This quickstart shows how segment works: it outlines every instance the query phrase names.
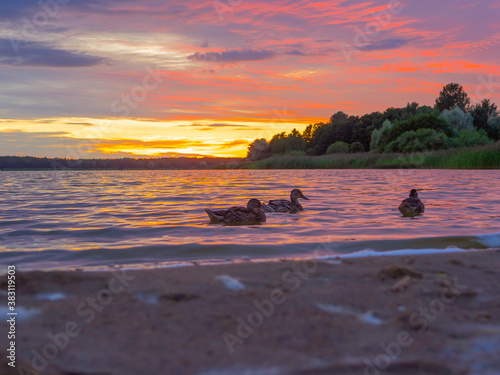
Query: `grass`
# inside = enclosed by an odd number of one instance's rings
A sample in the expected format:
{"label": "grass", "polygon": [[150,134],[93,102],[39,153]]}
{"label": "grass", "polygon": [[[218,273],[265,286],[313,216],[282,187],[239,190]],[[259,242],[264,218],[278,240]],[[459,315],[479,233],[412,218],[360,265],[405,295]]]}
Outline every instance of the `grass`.
{"label": "grass", "polygon": [[245,169],[368,169],[372,168],[377,169],[417,168],[428,169],[500,169],[500,141],[489,145],[476,147],[452,149],[440,151],[409,154],[385,154],[369,153],[347,154],[335,154],[319,156],[275,156],[255,162],[241,164],[236,168]]}

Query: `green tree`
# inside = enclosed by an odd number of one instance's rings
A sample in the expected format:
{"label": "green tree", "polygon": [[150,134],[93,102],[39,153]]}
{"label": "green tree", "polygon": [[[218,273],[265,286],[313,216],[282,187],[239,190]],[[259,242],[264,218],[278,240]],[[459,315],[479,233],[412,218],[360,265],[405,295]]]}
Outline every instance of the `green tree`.
{"label": "green tree", "polygon": [[403,133],[410,130],[416,131],[420,129],[427,128],[433,129],[439,132],[443,132],[450,137],[454,135],[454,130],[444,119],[433,113],[422,113],[406,120],[401,122],[396,123],[394,127],[391,130],[391,136],[392,140],[393,140]]}
{"label": "green tree", "polygon": [[[399,148],[395,148],[394,144],[388,149],[387,146],[392,142],[400,143],[397,139],[403,134],[411,131],[416,132],[421,129],[432,129],[436,131],[436,133],[443,133],[450,138],[456,134],[454,130],[445,120],[434,113],[422,113],[403,121],[398,121],[394,124],[387,120],[383,125],[378,136],[378,141],[373,143],[374,149],[379,152],[387,152],[387,150],[391,150],[394,152],[401,152]],[[428,136],[427,132],[425,135]]]}
{"label": "green tree", "polygon": [[267,141],[263,138],[261,139],[257,139],[252,142],[248,147],[247,158],[250,160],[254,161],[263,159],[269,156],[270,148],[270,147]]}
{"label": "green tree", "polygon": [[497,107],[495,103],[491,103],[489,99],[485,99],[479,103],[478,103],[471,108],[471,113],[473,120],[474,126],[478,129],[484,129],[488,135],[492,139],[498,139],[498,132],[494,125],[493,127],[491,124],[490,118],[494,117],[497,112]]}
{"label": "green tree", "polygon": [[346,143],[350,143],[352,139],[353,123],[357,122],[357,118],[353,116],[349,117],[348,115],[343,112],[338,112],[330,118],[331,127],[329,136],[330,144],[336,141],[341,141]]}
{"label": "green tree", "polygon": [[458,106],[451,110],[445,110],[441,113],[440,117],[442,118],[457,131],[457,133],[463,130],[467,130],[470,134],[474,129],[473,122],[473,117],[471,113],[466,113]]}
{"label": "green tree", "polygon": [[370,150],[372,151],[383,152],[385,146],[390,142],[392,129],[394,126],[390,120],[385,120],[380,130],[376,130],[372,133],[372,137],[370,145]]}
{"label": "green tree", "polygon": [[401,108],[397,108],[391,107],[386,109],[386,110],[383,114],[383,121],[388,120],[394,123],[400,121],[406,120],[418,114],[419,108],[419,104],[415,102],[407,103],[406,107]]}
{"label": "green tree", "polygon": [[307,144],[298,130],[294,129],[288,134],[284,132],[274,135],[269,144],[270,146],[270,152],[273,154],[283,154],[288,153],[292,151],[305,151]]}
{"label": "green tree", "polygon": [[411,153],[432,150],[438,150],[446,148],[448,139],[445,134],[436,132],[436,130],[427,128],[423,128],[415,131],[411,130],[403,133],[395,140],[386,145],[384,152]]}
{"label": "green tree", "polygon": [[328,146],[332,143],[331,139],[333,138],[331,135],[332,124],[326,124],[323,126],[319,126],[314,132],[310,141],[308,150],[310,154],[315,155],[321,155],[325,153]]}
{"label": "green tree", "polygon": [[[380,139],[381,130],[379,129],[374,129],[371,135],[370,147],[370,151],[377,151],[378,146]],[[387,120],[385,121],[389,121],[389,122],[391,121]]]}
{"label": "green tree", "polygon": [[430,106],[425,105],[417,108],[416,113],[416,115],[423,114],[421,113],[426,113],[431,114],[431,113],[439,115],[439,111],[436,109]]}
{"label": "green tree", "polygon": [[314,155],[320,155],[324,154],[329,146],[337,141],[341,141],[347,143],[351,143],[352,133],[352,122],[356,118],[350,117],[343,112],[337,112],[330,118],[330,122],[322,126],[317,127],[313,134],[309,143],[309,152]]}
{"label": "green tree", "polygon": [[286,140],[287,148],[287,152],[294,151],[303,151],[306,149],[307,143],[303,138],[299,131],[298,132],[295,128],[287,135]]}
{"label": "green tree", "polygon": [[485,145],[492,142],[488,137],[487,133],[482,129],[480,130],[472,130],[474,131],[462,130],[460,131],[457,137],[452,137],[454,138],[449,139],[448,146],[449,148],[464,147],[468,147],[481,145]]}
{"label": "green tree", "polygon": [[353,143],[349,145],[349,152],[352,153],[360,153],[365,151],[363,144],[359,142],[353,142]]}
{"label": "green tree", "polygon": [[338,112],[331,116],[330,121],[330,123],[339,125],[344,124],[348,122],[348,115],[341,111]]}
{"label": "green tree", "polygon": [[494,140],[499,140],[500,138],[500,117],[496,111],[489,119],[488,122],[488,126],[490,130],[490,134],[491,134],[490,138]]}
{"label": "green tree", "polygon": [[323,123],[317,123],[313,125],[313,124],[308,125],[302,134],[303,139],[307,142],[310,142],[315,131],[320,127],[325,126],[325,124]]}
{"label": "green tree", "polygon": [[443,87],[443,88],[435,102],[435,108],[440,112],[444,110],[451,110],[457,106],[464,111],[466,111],[470,104],[470,99],[465,91],[461,85],[457,83],[450,83]]}
{"label": "green tree", "polygon": [[354,123],[352,133],[352,141],[356,142],[360,142],[365,150],[369,150],[370,148],[371,138],[373,131],[382,127],[383,119],[382,113],[378,112],[374,112],[362,116]]}
{"label": "green tree", "polygon": [[326,154],[344,153],[348,153],[349,151],[349,147],[347,143],[341,141],[337,141],[329,146],[326,151]]}

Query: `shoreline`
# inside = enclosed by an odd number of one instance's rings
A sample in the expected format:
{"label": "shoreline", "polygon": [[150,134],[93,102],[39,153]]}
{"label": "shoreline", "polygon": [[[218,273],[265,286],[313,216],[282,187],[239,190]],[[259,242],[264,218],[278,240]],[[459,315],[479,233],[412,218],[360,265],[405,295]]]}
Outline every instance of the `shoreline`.
{"label": "shoreline", "polygon": [[[17,323],[17,363],[27,373],[54,374],[126,374],[149,373],[188,374],[397,374],[466,374],[473,370],[496,371],[500,365],[497,355],[500,344],[500,284],[500,249],[481,251],[327,259],[289,260],[277,262],[245,262],[234,264],[136,270],[117,269],[105,272],[57,271],[17,272],[17,305],[24,310]],[[17,373],[3,359],[0,368],[4,374]],[[0,346],[7,347],[6,335],[1,335]],[[7,287],[3,275],[0,287],[5,292]]]}
{"label": "shoreline", "polygon": [[108,171],[147,170],[256,170],[297,169],[423,169],[496,170],[500,169],[500,140],[481,146],[476,146],[453,148],[443,150],[427,151],[406,154],[398,153],[376,153],[372,152],[350,153],[341,153],[318,155],[276,154],[257,161],[252,161],[239,157],[220,158],[216,157],[190,158],[186,157],[176,158],[159,158],[77,159],[46,158],[27,156],[23,157],[13,156],[0,156],[0,171],[40,171],[45,170],[68,171],[85,171],[104,170]]}
{"label": "shoreline", "polygon": [[343,153],[314,156],[308,155],[274,155],[265,159],[244,164],[238,168],[243,169],[346,169],[421,169],[496,170],[500,169],[500,141],[483,146],[459,148],[453,148],[445,150],[420,152],[408,154],[380,153],[367,152],[361,153]]}
{"label": "shoreline", "polygon": [[[160,262],[153,261],[140,264],[134,263],[127,264],[113,263],[106,265],[49,267],[43,268],[23,268],[22,273],[41,272],[78,272],[93,273],[110,272],[118,270],[127,271],[165,270],[169,269],[193,267],[203,267],[228,266],[242,264],[256,264],[290,262],[302,262],[314,259],[321,261],[341,261],[345,259],[360,259],[376,257],[395,257],[417,255],[452,254],[470,252],[496,251],[496,248],[464,249],[456,247],[457,248],[435,249],[407,249],[383,251],[370,250],[362,250],[350,253],[331,253],[327,250],[318,252],[317,257],[313,254],[305,254],[287,255],[264,258],[250,258],[246,256],[234,258],[214,258],[171,260]],[[1,270],[0,277],[7,275]]]}
{"label": "shoreline", "polygon": [[246,164],[243,164],[236,167],[226,168],[217,168],[209,169],[211,168],[197,169],[8,169],[0,170],[0,172],[18,172],[22,171],[29,172],[46,171],[65,172],[74,171],[78,172],[95,171],[101,171],[105,172],[116,171],[124,172],[129,171],[210,171],[255,170],[315,170],[396,170],[400,169],[411,170],[460,170],[464,171],[468,170],[472,171],[479,170],[500,170],[500,166],[494,167],[462,168],[443,168],[421,167],[409,167],[405,165],[396,165],[384,167],[352,167],[310,168],[292,168],[294,167],[286,168],[241,168]]}
{"label": "shoreline", "polygon": [[[449,246],[445,248],[422,247],[410,248],[400,247],[396,249],[381,251],[378,246],[343,253],[332,251],[327,245],[317,248],[314,252],[286,254],[251,258],[246,255],[231,257],[225,257],[219,256],[191,259],[152,260],[140,263],[132,260],[128,262],[123,259],[108,259],[107,263],[87,265],[81,264],[73,265],[69,264],[56,266],[56,265],[49,266],[43,262],[40,266],[39,260],[30,262],[26,260],[26,252],[19,252],[18,255],[24,258],[21,264],[19,257],[12,257],[1,260],[6,264],[16,264],[17,269],[22,269],[22,273],[35,272],[110,272],[118,269],[126,271],[146,271],[151,270],[196,267],[229,266],[239,264],[251,264],[276,263],[288,261],[293,262],[301,262],[313,259],[320,261],[332,261],[356,258],[389,257],[389,258],[402,256],[417,255],[452,254],[469,252],[496,251],[498,244],[497,240],[489,245],[488,241],[480,243],[483,247],[463,247]],[[500,232],[482,235],[499,236]],[[0,269],[0,278],[7,273]],[[49,260],[49,264],[55,263],[57,260]],[[40,252],[33,252],[38,256]],[[33,267],[34,263],[40,267]]]}

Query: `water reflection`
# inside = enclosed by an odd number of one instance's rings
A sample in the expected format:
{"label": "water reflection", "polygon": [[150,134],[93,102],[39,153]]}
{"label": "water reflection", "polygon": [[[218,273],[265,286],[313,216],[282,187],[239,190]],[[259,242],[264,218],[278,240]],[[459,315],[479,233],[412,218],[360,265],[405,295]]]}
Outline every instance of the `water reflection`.
{"label": "water reflection", "polygon": [[[284,171],[81,171],[1,172],[0,250],[77,250],[189,244],[267,245],[313,243],[333,241],[364,241],[441,236],[464,236],[498,232],[500,227],[498,186],[500,186],[500,171],[416,170],[292,170]],[[267,215],[267,222],[261,225],[230,227],[210,224],[204,208],[221,209],[236,205],[244,205],[251,197],[265,201],[278,198],[288,199],[292,188],[300,188],[311,200],[301,202],[305,211],[299,214],[271,213]],[[413,187],[418,188],[420,197],[426,207],[425,215],[414,218],[403,218],[398,211],[399,204]]]}

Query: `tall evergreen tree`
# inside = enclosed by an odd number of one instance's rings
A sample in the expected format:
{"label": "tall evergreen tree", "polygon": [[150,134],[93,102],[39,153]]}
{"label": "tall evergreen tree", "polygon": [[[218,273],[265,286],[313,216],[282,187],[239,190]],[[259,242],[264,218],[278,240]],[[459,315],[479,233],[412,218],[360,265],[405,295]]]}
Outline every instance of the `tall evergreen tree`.
{"label": "tall evergreen tree", "polygon": [[435,102],[435,108],[440,111],[447,110],[451,110],[457,106],[465,112],[468,108],[470,104],[470,99],[465,91],[464,92],[463,86],[457,83],[450,83],[443,87],[443,88]]}

